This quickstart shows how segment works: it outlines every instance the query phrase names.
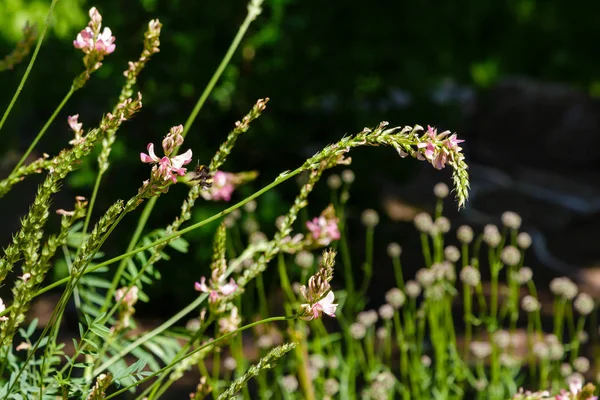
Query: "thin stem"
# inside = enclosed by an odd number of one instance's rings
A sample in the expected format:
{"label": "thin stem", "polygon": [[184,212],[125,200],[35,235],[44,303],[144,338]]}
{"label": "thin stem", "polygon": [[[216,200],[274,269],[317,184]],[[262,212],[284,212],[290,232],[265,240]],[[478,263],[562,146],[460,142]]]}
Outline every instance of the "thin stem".
{"label": "thin stem", "polygon": [[[140,237],[152,210],[152,209],[158,198],[159,197],[153,197],[146,203],[152,207],[145,207],[139,219],[134,233],[128,245],[126,252],[127,253],[132,251]],[[105,312],[109,303],[109,299],[111,299],[115,292],[119,283],[121,277],[127,265],[129,257],[123,258],[119,264],[105,298],[105,301],[101,309],[101,313]]]}
{"label": "thin stem", "polygon": [[1,121],[0,119],[0,130],[1,130],[10,112],[23,88],[26,81],[36,59],[50,22],[53,11],[56,4],[59,0],[53,0],[50,5],[49,9],[44,26],[36,45],[34,52],[23,77],[9,105],[5,111]]}
{"label": "thin stem", "polygon": [[258,325],[272,322],[296,319],[296,316],[280,316],[278,317],[273,317],[250,323],[234,331],[208,342],[194,350],[180,357],[174,359],[166,366],[161,369],[156,371],[133,384],[126,387],[106,397],[107,400],[114,397],[155,377],[163,373],[188,357],[202,350],[238,333]]}
{"label": "thin stem", "polygon": [[13,169],[10,175],[13,175],[23,164],[33,149],[45,133],[56,117],[61,110],[68,101],[74,92],[72,87],[65,96],[57,108],[56,108],[51,116],[32,142],[19,161]]}
{"label": "thin stem", "polygon": [[90,199],[84,224],[82,231],[84,235],[86,234],[88,229],[91,217],[99,189],[101,180],[104,172],[99,171],[95,182],[92,194]]}
{"label": "thin stem", "polygon": [[240,27],[227,52],[204,90],[191,113],[185,123],[182,135],[185,138],[202,107],[230,61],[237,48],[250,25],[257,15],[257,11],[251,10],[250,9],[245,19]]}

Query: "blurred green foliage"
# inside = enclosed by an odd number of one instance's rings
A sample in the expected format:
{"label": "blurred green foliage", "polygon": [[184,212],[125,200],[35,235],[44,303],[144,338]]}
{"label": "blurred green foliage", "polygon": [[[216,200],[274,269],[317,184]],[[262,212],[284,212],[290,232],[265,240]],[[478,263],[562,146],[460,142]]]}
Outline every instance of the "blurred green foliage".
{"label": "blurred green foliage", "polygon": [[[236,120],[243,116],[258,98],[271,97],[267,111],[240,141],[224,168],[234,171],[255,169],[261,172],[253,190],[269,182],[283,170],[293,168],[329,142],[387,119],[393,124],[430,124],[460,132],[464,122],[464,112],[473,94],[510,75],[526,75],[537,79],[567,82],[595,95],[600,95],[600,60],[593,48],[600,35],[597,25],[600,1],[470,0],[397,2],[266,0],[263,13],[255,22],[194,125],[186,141],[200,162],[207,162]],[[144,98],[144,108],[137,118],[124,126],[111,155],[112,165],[95,210],[104,210],[118,198],[129,198],[149,172],[138,156],[149,141],[159,142],[171,126],[184,122],[246,15],[246,1],[113,0],[59,0],[49,33],[32,73],[2,133],[4,159],[25,149],[59,102],[82,67],[82,53],[72,47],[72,40],[87,21],[87,8],[96,5],[116,37],[117,49],[81,91],[77,92],[37,149],[55,155],[71,137],[65,118],[78,112],[85,127],[92,127],[117,99],[127,61],[138,58],[147,21],[158,17],[163,24],[161,50],[142,73],[138,83]],[[367,148],[352,155],[357,176],[354,203],[357,216],[362,207],[378,207],[381,189],[386,182],[400,182],[410,177],[414,162],[399,162],[394,150],[373,152]],[[42,24],[50,1],[0,0],[0,55],[11,51],[26,20]],[[298,187],[289,184],[258,201],[262,225],[272,227],[274,217],[284,212]],[[65,196],[56,203],[67,207],[73,195],[90,195],[96,164],[93,156],[70,179]],[[161,198],[149,229],[163,227],[177,214],[186,190],[183,186]],[[178,279],[197,279],[209,254],[213,225],[192,235],[198,257],[198,267],[178,270]],[[0,74],[0,109],[9,102],[27,65]],[[309,212],[316,214],[326,205],[329,197],[325,190],[316,193]],[[199,205],[193,217],[199,219],[225,207],[221,204]],[[130,233],[122,229],[107,246],[121,250]],[[123,227],[136,225],[132,218]],[[237,196],[251,192],[249,187]]]}

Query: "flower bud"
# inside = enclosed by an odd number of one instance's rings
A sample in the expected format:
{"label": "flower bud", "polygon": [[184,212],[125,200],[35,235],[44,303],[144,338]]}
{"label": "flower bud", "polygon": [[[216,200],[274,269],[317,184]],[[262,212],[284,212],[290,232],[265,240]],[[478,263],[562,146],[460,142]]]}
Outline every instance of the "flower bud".
{"label": "flower bud", "polygon": [[379,309],[379,314],[381,318],[385,320],[389,320],[393,318],[394,314],[394,307],[390,304],[383,304]]}
{"label": "flower bud", "polygon": [[377,322],[378,318],[378,315],[376,311],[372,310],[367,310],[369,311],[363,311],[358,313],[357,317],[357,321],[367,328],[373,325]]}
{"label": "flower bud", "polygon": [[526,284],[530,281],[531,281],[533,273],[530,267],[523,267],[518,270],[517,277],[516,277],[519,284],[522,285]]}
{"label": "flower bud", "polygon": [[415,216],[414,221],[415,226],[420,232],[424,233],[428,233],[431,229],[433,226],[433,222],[430,215],[426,213],[420,213]]}
{"label": "flower bud", "polygon": [[474,356],[478,359],[483,359],[490,355],[492,351],[492,349],[491,345],[487,342],[477,341],[473,341],[470,345],[470,349]]}
{"label": "flower bud", "polygon": [[349,328],[349,331],[352,338],[356,340],[360,340],[364,338],[366,334],[366,327],[362,324],[358,322],[354,322],[356,323],[351,324]]}
{"label": "flower bud", "polygon": [[530,295],[526,295],[522,300],[521,305],[523,309],[527,312],[534,312],[540,310],[541,306],[538,300],[534,297]]}
{"label": "flower bud", "polygon": [[587,358],[583,357],[577,357],[573,362],[573,366],[576,371],[581,373],[584,374],[588,372],[590,368],[590,362]]}
{"label": "flower bud", "polygon": [[435,227],[442,233],[448,233],[451,227],[450,220],[449,222],[448,218],[442,216],[442,217],[437,218],[434,223]]}

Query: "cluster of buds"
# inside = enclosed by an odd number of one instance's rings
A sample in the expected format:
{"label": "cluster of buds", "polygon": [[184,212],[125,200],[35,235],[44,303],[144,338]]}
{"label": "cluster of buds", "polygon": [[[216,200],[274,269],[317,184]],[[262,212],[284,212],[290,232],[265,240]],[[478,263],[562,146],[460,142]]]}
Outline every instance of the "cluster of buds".
{"label": "cluster of buds", "polygon": [[[438,133],[435,127],[428,126],[427,130],[422,136],[417,138],[416,150],[411,147],[396,147],[399,154],[403,158],[410,155],[420,160],[426,160],[432,164],[435,169],[443,169],[448,161],[455,165],[462,161],[464,156],[461,152],[462,148],[457,145],[465,141],[458,139],[456,134],[453,134],[449,131]],[[412,131],[414,132],[422,129],[418,127]]]}
{"label": "cluster of buds", "polygon": [[110,54],[115,51],[114,37],[110,28],[106,27],[102,30],[102,17],[96,8],[92,7],[89,11],[90,21],[87,27],[79,33],[73,43],[75,48],[81,49],[85,54],[83,61],[86,71],[81,76],[77,78],[74,84],[75,88],[80,88],[89,78],[90,74],[101,67],[101,62],[106,55]]}
{"label": "cluster of buds", "polygon": [[119,305],[119,319],[115,327],[115,331],[119,331],[123,329],[129,328],[131,324],[131,317],[134,315],[135,311],[134,305],[137,303],[139,290],[137,286],[132,286],[131,288],[125,287],[118,289],[115,293],[115,300]]}
{"label": "cluster of buds", "polygon": [[312,221],[307,221],[306,225],[311,234],[314,243],[323,246],[328,246],[332,241],[340,239],[340,233],[338,225],[340,219],[336,217],[334,206],[330,204],[320,215],[319,217],[314,217]]}
{"label": "cluster of buds", "polygon": [[19,64],[30,52],[37,38],[37,30],[35,26],[29,25],[29,23],[26,23],[22,30],[24,36],[22,40],[18,42],[15,49],[9,55],[5,56],[3,60],[0,60],[0,71],[8,70],[12,69],[15,65]]}
{"label": "cluster of buds", "polygon": [[160,40],[160,36],[162,25],[158,19],[153,19],[148,24],[148,29],[145,33],[144,48],[140,57],[137,62],[129,62],[129,68],[123,73],[126,78],[133,79],[137,76],[151,55],[159,52]]}
{"label": "cluster of buds", "polygon": [[162,142],[164,155],[161,159],[154,153],[154,143],[149,143],[147,147],[148,153],[140,153],[140,160],[145,163],[153,164],[150,180],[144,182],[144,186],[150,188],[150,195],[155,195],[158,193],[165,193],[170,185],[177,182],[177,176],[184,176],[187,169],[182,167],[192,161],[192,150],[190,149],[181,155],[171,156],[174,152],[184,141],[182,134],[184,126],[180,125],[171,128],[169,133]]}
{"label": "cluster of buds", "polygon": [[305,320],[317,319],[324,313],[334,318],[338,304],[334,304],[334,295],[329,283],[333,277],[333,269],[335,262],[336,251],[332,250],[326,250],[323,254],[319,270],[316,274],[310,277],[308,282],[308,286],[301,286],[300,291],[306,302],[300,306],[299,316]]}
{"label": "cluster of buds", "polygon": [[258,173],[254,171],[235,173],[216,171],[212,179],[212,185],[209,190],[205,190],[200,193],[205,200],[220,201],[230,201],[235,188],[245,183],[253,180],[257,177]]}
{"label": "cluster of buds", "polygon": [[224,335],[236,331],[239,327],[241,323],[241,319],[238,308],[232,305],[228,308],[230,308],[229,313],[220,317],[218,321],[219,329],[219,334]]}

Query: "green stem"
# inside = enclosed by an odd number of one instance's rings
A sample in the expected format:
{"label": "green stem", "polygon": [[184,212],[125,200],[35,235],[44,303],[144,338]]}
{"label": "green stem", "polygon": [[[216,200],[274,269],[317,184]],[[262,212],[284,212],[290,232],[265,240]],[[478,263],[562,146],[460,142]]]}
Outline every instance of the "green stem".
{"label": "green stem", "polygon": [[[139,219],[134,233],[127,247],[126,253],[133,251],[151,214],[154,205],[159,197],[152,197],[148,202]],[[121,277],[127,265],[129,257],[121,259],[110,286],[105,297],[105,300],[100,312],[101,313],[106,311],[115,292],[119,283]]]}
{"label": "green stem", "polygon": [[250,9],[245,19],[240,27],[227,52],[197,102],[192,112],[185,123],[182,135],[185,138],[193,123],[202,107],[230,61],[237,48],[250,25],[258,15],[257,11]]}
{"label": "green stem", "polygon": [[156,371],[133,384],[123,388],[122,389],[111,394],[106,397],[107,400],[127,391],[132,388],[137,386],[167,371],[180,362],[192,355],[229,337],[248,329],[258,325],[272,322],[296,319],[296,316],[291,316],[289,317],[283,316],[273,317],[250,323],[234,331],[208,342],[194,350],[180,357],[174,359],[166,366],[161,369]]}
{"label": "green stem", "polygon": [[70,98],[74,92],[72,87],[65,96],[59,105],[54,111],[50,118],[42,128],[28,148],[23,155],[19,161],[13,169],[10,175],[12,175],[21,167],[36,145],[45,133],[56,117]]}
{"label": "green stem", "polygon": [[59,0],[53,0],[50,5],[48,13],[45,22],[44,27],[37,42],[34,52],[23,77],[9,105],[5,111],[3,115],[2,120],[0,120],[0,130],[1,130],[7,118],[23,88],[26,81],[36,59],[50,22],[53,11],[56,4]]}
{"label": "green stem", "polygon": [[103,173],[99,171],[98,175],[97,175],[93,190],[92,195],[90,199],[84,224],[82,231],[84,235],[86,234],[88,229],[92,213],[95,203],[99,189],[101,180],[103,175]]}

